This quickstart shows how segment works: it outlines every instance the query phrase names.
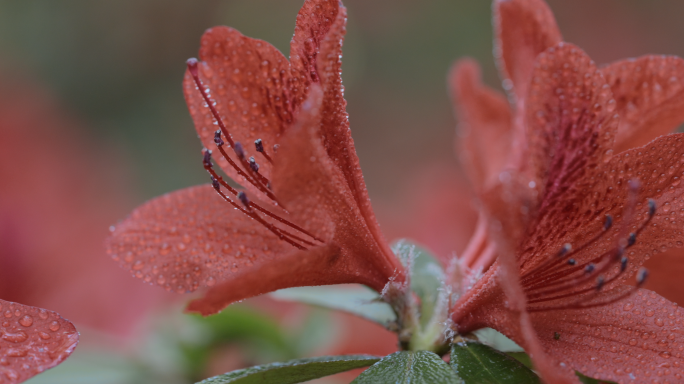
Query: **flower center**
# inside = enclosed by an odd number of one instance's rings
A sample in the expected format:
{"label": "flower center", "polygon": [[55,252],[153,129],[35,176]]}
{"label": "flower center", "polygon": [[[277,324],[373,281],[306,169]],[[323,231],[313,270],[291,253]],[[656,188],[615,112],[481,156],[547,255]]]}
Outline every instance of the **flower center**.
{"label": "flower center", "polygon": [[[618,240],[614,246],[607,251],[585,260],[585,251],[597,244],[613,228],[613,216],[606,215],[602,231],[575,249],[570,243],[565,244],[559,251],[537,266],[522,274],[521,283],[528,299],[526,308],[530,312],[538,312],[567,309],[581,309],[608,305],[623,299],[634,293],[645,283],[649,271],[641,267],[637,273],[635,286],[625,290],[615,290],[608,294],[601,294],[604,287],[620,279],[627,269],[629,260],[624,251],[636,243],[638,237],[655,215],[656,205],[654,200],[649,199],[647,217],[634,232],[627,233],[628,223],[632,221],[636,199],[637,183],[631,183],[630,202],[624,214],[622,227],[619,232]],[[569,301],[566,300],[573,297],[577,299]]]}
{"label": "flower center", "polygon": [[[284,241],[299,249],[304,250],[311,246],[315,246],[323,241],[304,229],[279,215],[264,208],[249,199],[244,191],[238,191],[227,183],[213,168],[212,151],[205,148],[203,152],[203,166],[210,175],[213,187],[222,198],[236,209],[256,221]],[[199,77],[197,59],[192,58],[187,60],[187,66],[191,75],[219,128],[215,133],[214,140],[215,145],[222,156],[236,172],[271,200],[276,205],[282,207],[271,189],[271,183],[263,174],[259,173],[259,166],[253,156],[247,157],[245,149],[240,142],[234,141],[221,118],[205,87]],[[262,139],[257,139],[254,144],[256,152],[260,153],[269,163],[273,164],[273,160],[266,151]],[[233,148],[234,153],[240,165],[229,156],[224,147],[227,146]],[[277,151],[277,144],[272,148]],[[222,190],[227,189],[228,195]]]}

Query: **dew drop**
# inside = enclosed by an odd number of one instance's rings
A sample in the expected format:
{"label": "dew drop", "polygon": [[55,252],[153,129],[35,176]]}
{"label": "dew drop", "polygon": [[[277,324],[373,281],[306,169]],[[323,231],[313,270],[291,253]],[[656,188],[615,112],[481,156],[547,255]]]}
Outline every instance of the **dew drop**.
{"label": "dew drop", "polygon": [[24,332],[22,331],[18,331],[20,332],[12,333],[6,333],[2,335],[2,339],[13,343],[21,343],[27,340],[28,339],[28,335]]}
{"label": "dew drop", "polygon": [[61,327],[61,325],[56,321],[52,321],[49,326],[49,329],[54,332],[58,331]]}
{"label": "dew drop", "polygon": [[25,327],[30,327],[32,324],[33,326],[33,318],[29,315],[25,315],[19,320],[19,324],[20,324]]}

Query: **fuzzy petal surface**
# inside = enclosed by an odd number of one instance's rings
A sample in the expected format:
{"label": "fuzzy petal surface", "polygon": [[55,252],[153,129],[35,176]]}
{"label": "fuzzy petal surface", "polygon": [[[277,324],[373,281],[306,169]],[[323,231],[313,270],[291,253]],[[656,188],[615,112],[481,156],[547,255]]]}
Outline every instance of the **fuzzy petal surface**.
{"label": "fuzzy petal surface", "polygon": [[63,362],[74,350],[78,343],[79,335],[73,324],[55,312],[11,302],[0,300],[0,320],[3,327],[0,331],[0,384],[11,384],[23,382],[36,375]]}
{"label": "fuzzy petal surface", "polygon": [[512,118],[509,104],[504,95],[483,85],[481,81],[481,72],[477,63],[471,59],[459,60],[453,67],[449,79],[449,83],[457,114],[461,138],[459,148],[464,163],[467,167],[469,177],[477,190],[484,190],[486,186],[498,181],[498,176],[505,165],[511,148],[511,130]]}
{"label": "fuzzy petal surface", "polygon": [[674,56],[665,56],[649,55],[634,59],[629,59],[616,62],[601,69],[612,91],[617,104],[616,112],[619,113],[621,119],[616,139],[615,151],[619,152],[646,144],[650,141],[659,136],[670,133],[684,121],[684,59]]}
{"label": "fuzzy petal surface", "polygon": [[509,91],[516,96],[517,101],[521,101],[526,97],[536,57],[540,53],[562,41],[561,35],[552,12],[544,0],[494,0],[493,10],[494,14],[495,44],[495,58],[501,74],[501,79],[511,80]]}

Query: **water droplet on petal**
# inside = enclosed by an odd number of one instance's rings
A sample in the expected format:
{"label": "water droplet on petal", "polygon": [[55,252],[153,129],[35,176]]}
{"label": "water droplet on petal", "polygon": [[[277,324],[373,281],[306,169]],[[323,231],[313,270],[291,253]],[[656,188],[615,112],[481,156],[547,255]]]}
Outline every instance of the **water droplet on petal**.
{"label": "water droplet on petal", "polygon": [[33,326],[33,318],[29,315],[25,315],[19,320],[19,324],[20,324],[25,327],[30,327],[32,324]]}

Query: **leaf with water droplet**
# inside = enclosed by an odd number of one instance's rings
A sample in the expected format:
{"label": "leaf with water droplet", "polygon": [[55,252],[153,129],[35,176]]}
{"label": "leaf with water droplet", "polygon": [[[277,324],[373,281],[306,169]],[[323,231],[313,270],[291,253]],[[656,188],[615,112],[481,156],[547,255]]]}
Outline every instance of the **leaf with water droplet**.
{"label": "leaf with water droplet", "polygon": [[380,324],[386,327],[389,324],[397,320],[394,312],[388,304],[381,301],[380,297],[376,292],[364,287],[338,286],[326,286],[324,287],[302,287],[279,290],[270,294],[272,298],[284,301],[294,301],[319,306],[325,308],[347,312]]}
{"label": "leaf with water droplet", "polygon": [[496,384],[513,383],[517,384],[534,383],[534,384],[541,383],[539,377],[531,370],[515,359],[489,346],[478,342],[467,341],[456,343],[452,345],[450,365],[458,374],[463,379],[465,384]]}
{"label": "leaf with water droplet", "polygon": [[426,351],[401,351],[387,356],[375,364],[365,371],[354,380],[351,384],[375,384],[379,383],[416,384],[462,384],[463,382],[453,370],[437,354]]}
{"label": "leaf with water droplet", "polygon": [[349,355],[347,356],[327,356],[294,360],[282,363],[274,363],[242,369],[204,380],[199,384],[291,384],[303,382],[358,368],[367,367],[379,361],[380,357],[364,355]]}

